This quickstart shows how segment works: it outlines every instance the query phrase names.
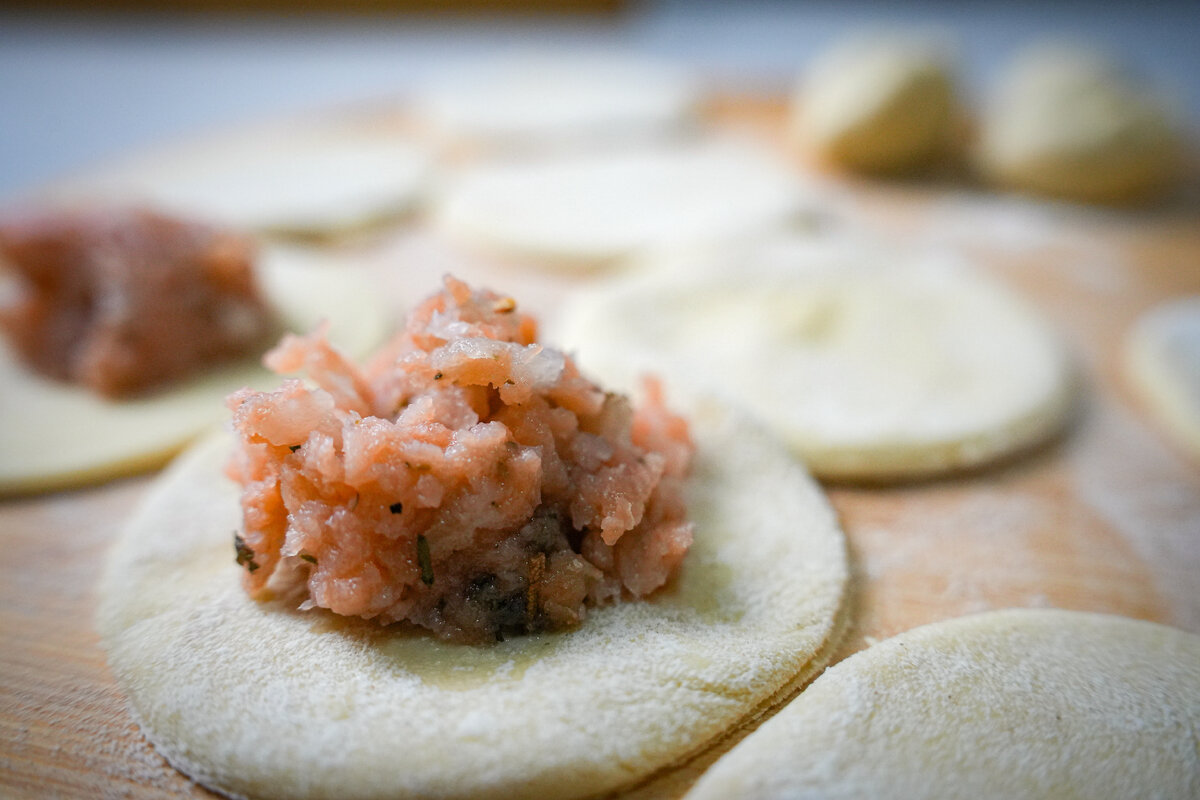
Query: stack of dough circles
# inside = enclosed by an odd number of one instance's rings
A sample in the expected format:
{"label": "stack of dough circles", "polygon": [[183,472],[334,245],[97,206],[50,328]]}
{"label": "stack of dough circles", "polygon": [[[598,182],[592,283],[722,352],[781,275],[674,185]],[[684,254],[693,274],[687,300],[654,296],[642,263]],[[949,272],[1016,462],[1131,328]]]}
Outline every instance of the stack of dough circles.
{"label": "stack of dough circles", "polygon": [[745,800],[884,797],[923,798],[1192,798],[1200,796],[1200,759],[1196,738],[1200,723],[1200,637],[1158,624],[1105,615],[1053,610],[1009,610],[976,615],[916,628],[859,653],[829,669],[787,707],[720,759],[687,796],[689,800],[737,797]]}
{"label": "stack of dough circles", "polygon": [[1061,426],[1070,407],[1070,372],[1061,346],[1033,310],[1001,286],[946,254],[919,254],[859,244],[857,240],[812,239],[783,235],[710,252],[685,254],[661,263],[659,269],[581,295],[564,313],[563,341],[579,350],[581,367],[616,385],[629,385],[641,371],[660,371],[685,392],[719,391],[753,411],[794,448],[820,478],[885,481],[932,475],[986,463],[1044,440]]}
{"label": "stack of dough circles", "polygon": [[737,237],[784,224],[800,214],[806,195],[785,164],[777,162],[745,140],[716,138],[669,146],[649,146],[487,163],[466,170],[448,184],[438,210],[445,231],[459,239],[501,254],[531,258],[549,266],[576,268],[595,266],[655,250]]}
{"label": "stack of dough circles", "polygon": [[415,101],[416,114],[446,141],[517,147],[526,146],[551,147],[560,144],[620,141],[677,130],[694,117],[701,96],[698,83],[682,70],[668,63],[617,53],[524,51],[463,64],[442,72],[419,91]]}
{"label": "stack of dough circles", "polygon": [[1126,339],[1124,367],[1129,382],[1152,414],[1179,445],[1200,460],[1200,296],[1192,296],[1163,303],[1151,309],[1138,318]]}
{"label": "stack of dough circles", "polygon": [[1124,74],[1115,64],[1097,52],[1076,46],[1047,44],[1027,50],[1013,63],[982,120],[979,159],[984,174],[998,184],[1029,192],[1085,202],[1120,203],[1143,201],[1159,196],[1176,181],[1181,163],[1181,141],[1174,121],[1165,103]]}
{"label": "stack of dough circles", "polygon": [[300,237],[330,237],[369,227],[414,211],[425,198],[434,176],[433,151],[383,121],[364,118],[345,121],[298,120],[265,124],[189,141],[120,162],[73,179],[51,191],[64,197],[142,203],[179,215],[250,231]]}
{"label": "stack of dough circles", "polygon": [[958,133],[960,116],[945,48],[928,38],[883,34],[852,39],[826,52],[812,64],[792,99],[792,126],[795,137],[826,160],[849,169],[871,173],[899,173],[925,166],[947,152]]}
{"label": "stack of dough circles", "polygon": [[600,795],[638,781],[701,750],[732,726],[769,708],[824,664],[842,623],[840,605],[847,574],[845,543],[830,507],[803,467],[765,433],[711,403],[690,419],[698,449],[687,495],[696,536],[678,577],[650,598],[593,609],[575,631],[512,638],[489,646],[451,645],[412,629],[251,600],[242,589],[232,541],[240,519],[237,488],[221,474],[232,443],[221,437],[199,445],[166,471],[113,547],[101,585],[98,625],[112,670],[146,736],[173,765],[202,784],[228,795],[258,798],[569,798]]}
{"label": "stack of dough circles", "polygon": [[[27,370],[0,339],[0,494],[56,489],[95,482],[160,466],[191,440],[226,417],[224,396],[245,385],[268,387],[275,379],[254,357],[214,368],[141,397],[113,400],[103,398],[84,388],[46,378]],[[329,322],[331,339],[348,352],[361,356],[388,335],[390,311],[379,300],[365,271],[302,248],[270,247],[262,251],[256,268],[261,288],[285,330],[307,333],[323,321]]]}

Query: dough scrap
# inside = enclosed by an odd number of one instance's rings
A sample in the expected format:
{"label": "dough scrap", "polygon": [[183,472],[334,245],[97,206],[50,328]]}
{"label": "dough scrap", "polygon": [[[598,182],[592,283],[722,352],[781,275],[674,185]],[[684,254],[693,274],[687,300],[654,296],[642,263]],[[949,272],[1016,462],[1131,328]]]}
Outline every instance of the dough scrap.
{"label": "dough scrap", "polygon": [[415,102],[416,112],[441,136],[451,140],[511,147],[547,147],[580,142],[608,143],[678,129],[693,118],[700,99],[699,83],[681,69],[664,62],[613,53],[579,53],[526,51],[462,64],[439,74],[418,92]]}
{"label": "dough scrap", "polygon": [[981,614],[919,627],[859,653],[830,668],[796,699],[716,763],[687,796],[688,800],[735,797],[749,800],[884,797],[925,798],[1200,797],[1200,760],[1195,739],[1200,720],[1200,637],[1161,625],[1100,614],[1051,610],[1010,610]]}
{"label": "dough scrap", "polygon": [[1176,442],[1200,460],[1200,296],[1191,296],[1162,303],[1142,314],[1126,336],[1123,364],[1128,382],[1148,409]]}
{"label": "dough scrap", "polygon": [[453,236],[504,254],[533,258],[545,265],[584,269],[655,250],[746,235],[785,223],[800,213],[805,195],[785,164],[775,163],[745,141],[717,139],[670,147],[643,147],[584,154],[572,154],[488,164],[466,170],[448,186],[438,212],[443,227]]}
{"label": "dough scrap", "polygon": [[791,124],[794,137],[826,160],[849,169],[869,173],[902,173],[926,166],[939,157],[947,155],[960,129],[960,114],[955,96],[954,81],[946,49],[930,38],[881,34],[850,39],[827,51],[812,63],[793,95]]}
{"label": "dough scrap", "polygon": [[250,231],[301,237],[332,237],[406,214],[422,202],[433,179],[433,154],[428,148],[383,124],[364,120],[340,123],[295,121],[272,123],[189,141],[130,159],[78,177],[51,191],[51,196],[73,200],[98,198],[111,203],[115,197],[129,203],[144,203],[175,214]]}
{"label": "dough scrap", "polygon": [[1176,181],[1182,161],[1182,145],[1176,123],[1165,103],[1141,86],[1100,53],[1076,46],[1045,44],[1022,53],[1008,70],[982,120],[978,159],[984,175],[997,184],[1028,192],[1084,202],[1107,203],[1145,202],[1164,195]]}
{"label": "dough scrap", "polygon": [[698,528],[679,579],[649,600],[596,609],[575,632],[513,638],[492,647],[444,644],[426,635],[358,620],[255,603],[242,591],[231,539],[239,524],[236,488],[220,474],[230,443],[221,437],[204,443],[166,471],[111,551],[103,580],[97,621],[111,668],[148,737],[172,764],[201,783],[230,795],[258,797],[588,797],[629,785],[700,750],[826,658],[847,575],[845,544],[832,511],[802,467],[764,433],[712,404],[692,418],[698,449],[688,503]]}
{"label": "dough scrap", "polygon": [[[106,400],[83,388],[43,378],[24,368],[0,339],[0,463],[0,494],[51,490],[92,483],[158,467],[199,434],[225,418],[224,396],[243,385],[270,386],[275,379],[254,357],[212,370],[147,396],[116,401]],[[330,321],[332,339],[348,351],[361,356],[385,337],[389,329],[388,312],[362,271],[299,248],[265,248],[257,270],[265,295],[288,331],[306,332],[324,320]]]}
{"label": "dough scrap", "polygon": [[1010,292],[954,260],[860,246],[855,243],[780,236],[711,253],[687,253],[646,274],[582,294],[565,310],[559,339],[579,352],[581,368],[616,386],[628,386],[641,371],[658,371],[690,390],[721,392],[758,415],[798,453],[818,477],[859,480],[892,480],[939,474],[986,463],[1046,439],[1061,427],[1070,409],[1071,381],[1064,352],[1036,314]]}

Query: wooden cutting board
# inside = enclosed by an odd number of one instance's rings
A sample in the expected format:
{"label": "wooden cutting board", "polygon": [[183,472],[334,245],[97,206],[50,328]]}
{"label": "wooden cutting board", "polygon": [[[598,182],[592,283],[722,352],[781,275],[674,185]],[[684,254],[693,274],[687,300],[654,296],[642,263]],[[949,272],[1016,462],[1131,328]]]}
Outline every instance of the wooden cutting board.
{"label": "wooden cutting board", "polygon": [[[1069,430],[1040,449],[961,477],[887,487],[827,486],[847,534],[853,573],[847,605],[850,630],[835,650],[835,662],[875,641],[924,623],[988,609],[1034,606],[1099,611],[1164,622],[1200,634],[1200,464],[1177,452],[1123,383],[1119,357],[1123,336],[1136,315],[1163,299],[1200,291],[1200,213],[1194,200],[1154,211],[1127,212],[1075,208],[992,195],[953,175],[928,183],[886,184],[819,176],[826,225],[875,231],[916,247],[951,247],[964,252],[1041,309],[1070,345],[1075,358],[1080,398]],[[139,734],[112,680],[91,624],[94,589],[106,548],[153,479],[147,475],[87,489],[0,501],[0,795],[7,797],[164,798],[212,796],[166,765]],[[588,280],[541,273],[460,250],[416,221],[338,246],[389,264],[385,278],[399,309],[431,291],[445,270],[508,291],[533,310],[551,315]],[[767,146],[781,147],[782,104],[736,99],[713,104],[713,120],[762,137]],[[671,777],[640,788],[638,797],[677,797],[713,757],[711,753]]]}

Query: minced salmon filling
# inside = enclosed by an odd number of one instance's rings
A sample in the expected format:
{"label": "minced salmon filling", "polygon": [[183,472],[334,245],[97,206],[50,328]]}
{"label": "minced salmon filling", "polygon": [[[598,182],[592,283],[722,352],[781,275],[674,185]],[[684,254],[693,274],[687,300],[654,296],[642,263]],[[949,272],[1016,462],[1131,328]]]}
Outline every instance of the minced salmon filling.
{"label": "minced salmon filling", "polygon": [[128,396],[192,374],[208,366],[262,347],[273,330],[272,318],[254,282],[252,244],[242,236],[140,210],[54,212],[0,222],[0,260],[18,276],[20,291],[14,301],[0,308],[0,324],[18,355],[30,368],[51,378],[79,383],[106,397]]}
{"label": "minced salmon filling", "polygon": [[235,542],[247,590],[259,598],[293,592],[305,596],[302,605],[389,623],[407,620],[454,641],[490,641],[512,635],[576,626],[590,607],[651,593],[670,579],[692,542],[692,526],[687,520],[682,487],[693,449],[685,422],[665,409],[657,384],[647,380],[647,401],[635,410],[624,396],[604,392],[581,375],[570,356],[536,343],[535,320],[517,311],[514,300],[447,278],[443,290],[414,309],[403,332],[362,369],[329,345],[322,330],[304,337],[288,336],[266,359],[277,372],[306,371],[315,388],[292,378],[274,392],[239,391],[228,399],[239,444],[228,469],[243,486],[244,529]]}

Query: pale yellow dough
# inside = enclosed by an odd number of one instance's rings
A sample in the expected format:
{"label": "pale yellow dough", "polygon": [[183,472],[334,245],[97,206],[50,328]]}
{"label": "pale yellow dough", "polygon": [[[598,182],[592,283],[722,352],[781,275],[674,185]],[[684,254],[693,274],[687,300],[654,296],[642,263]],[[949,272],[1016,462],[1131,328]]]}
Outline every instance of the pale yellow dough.
{"label": "pale yellow dough", "polygon": [[1011,64],[982,118],[978,160],[984,175],[998,184],[1024,191],[1085,202],[1120,203],[1147,201],[1161,195],[1177,182],[1182,164],[1182,141],[1168,106],[1147,87],[1133,80],[1112,61],[1099,52],[1075,45],[1047,44],[1026,50]]}
{"label": "pale yellow dough", "polygon": [[250,231],[305,237],[328,237],[350,232],[409,213],[423,201],[435,174],[432,151],[380,120],[353,119],[339,122],[301,119],[271,122],[185,141],[132,157],[75,177],[47,192],[56,200],[141,203],[169,213]]}
{"label": "pale yellow dough", "polygon": [[714,137],[671,146],[644,146],[493,162],[466,169],[447,184],[436,209],[439,223],[452,237],[495,253],[534,260],[541,265],[569,269],[587,269],[662,249],[712,242],[760,233],[798,219],[807,202],[807,193],[785,163],[774,161],[748,139]]}
{"label": "pale yellow dough", "polygon": [[[99,481],[159,466],[201,432],[228,417],[223,397],[243,385],[269,386],[276,380],[253,356],[143,397],[109,401],[83,388],[44,378],[23,367],[0,339],[0,494],[56,489]],[[364,271],[305,250],[279,247],[264,250],[258,272],[266,296],[287,330],[306,333],[323,320],[329,320],[332,340],[359,356],[380,342],[390,327],[387,310]]]}
{"label": "pale yellow dough", "polygon": [[1181,449],[1200,460],[1200,296],[1190,296],[1166,302],[1149,310],[1139,317],[1126,337],[1123,364],[1129,383],[1153,416]]}
{"label": "pale yellow dough", "polygon": [[977,615],[920,627],[865,650],[828,669],[807,690],[715,764],[687,796],[688,800],[902,797],[911,800],[958,797],[982,800],[1076,798],[1194,798],[1200,796],[1200,759],[1196,738],[1200,725],[1200,637],[1165,626],[1106,615],[1046,610],[1011,610]]}
{"label": "pale yellow dough", "polygon": [[719,391],[756,413],[823,478],[889,480],[940,474],[987,463],[1046,439],[1061,427],[1070,408],[1071,377],[1062,347],[1033,310],[1006,289],[949,255],[911,253],[850,240],[776,236],[718,251],[686,253],[658,264],[658,270],[582,294],[564,311],[561,340],[579,350],[581,366],[615,385],[632,385],[640,372],[659,371],[694,391]]}
{"label": "pale yellow dough", "polygon": [[679,578],[648,600],[595,609],[575,632],[514,638],[489,647],[442,644],[421,632],[252,601],[242,590],[231,537],[240,525],[237,489],[220,475],[231,443],[224,438],[207,441],[163,475],[112,550],[101,588],[98,623],[111,667],[146,735],[172,764],[204,785],[233,796],[293,798],[569,798],[600,795],[635,782],[700,750],[823,663],[837,622],[847,569],[844,541],[829,505],[801,467],[763,433],[710,404],[691,420],[699,448],[688,494],[696,538]]}
{"label": "pale yellow dough", "polygon": [[901,173],[925,166],[948,153],[959,133],[960,121],[950,60],[945,48],[931,38],[916,35],[878,34],[850,39],[824,53],[810,65],[792,98],[792,134],[800,143],[828,161],[848,169],[871,173]]}
{"label": "pale yellow dough", "polygon": [[701,97],[698,82],[683,70],[668,63],[609,52],[579,52],[528,50],[479,59],[443,69],[419,89],[413,103],[417,115],[444,141],[522,149],[597,145],[674,132],[693,119]]}

